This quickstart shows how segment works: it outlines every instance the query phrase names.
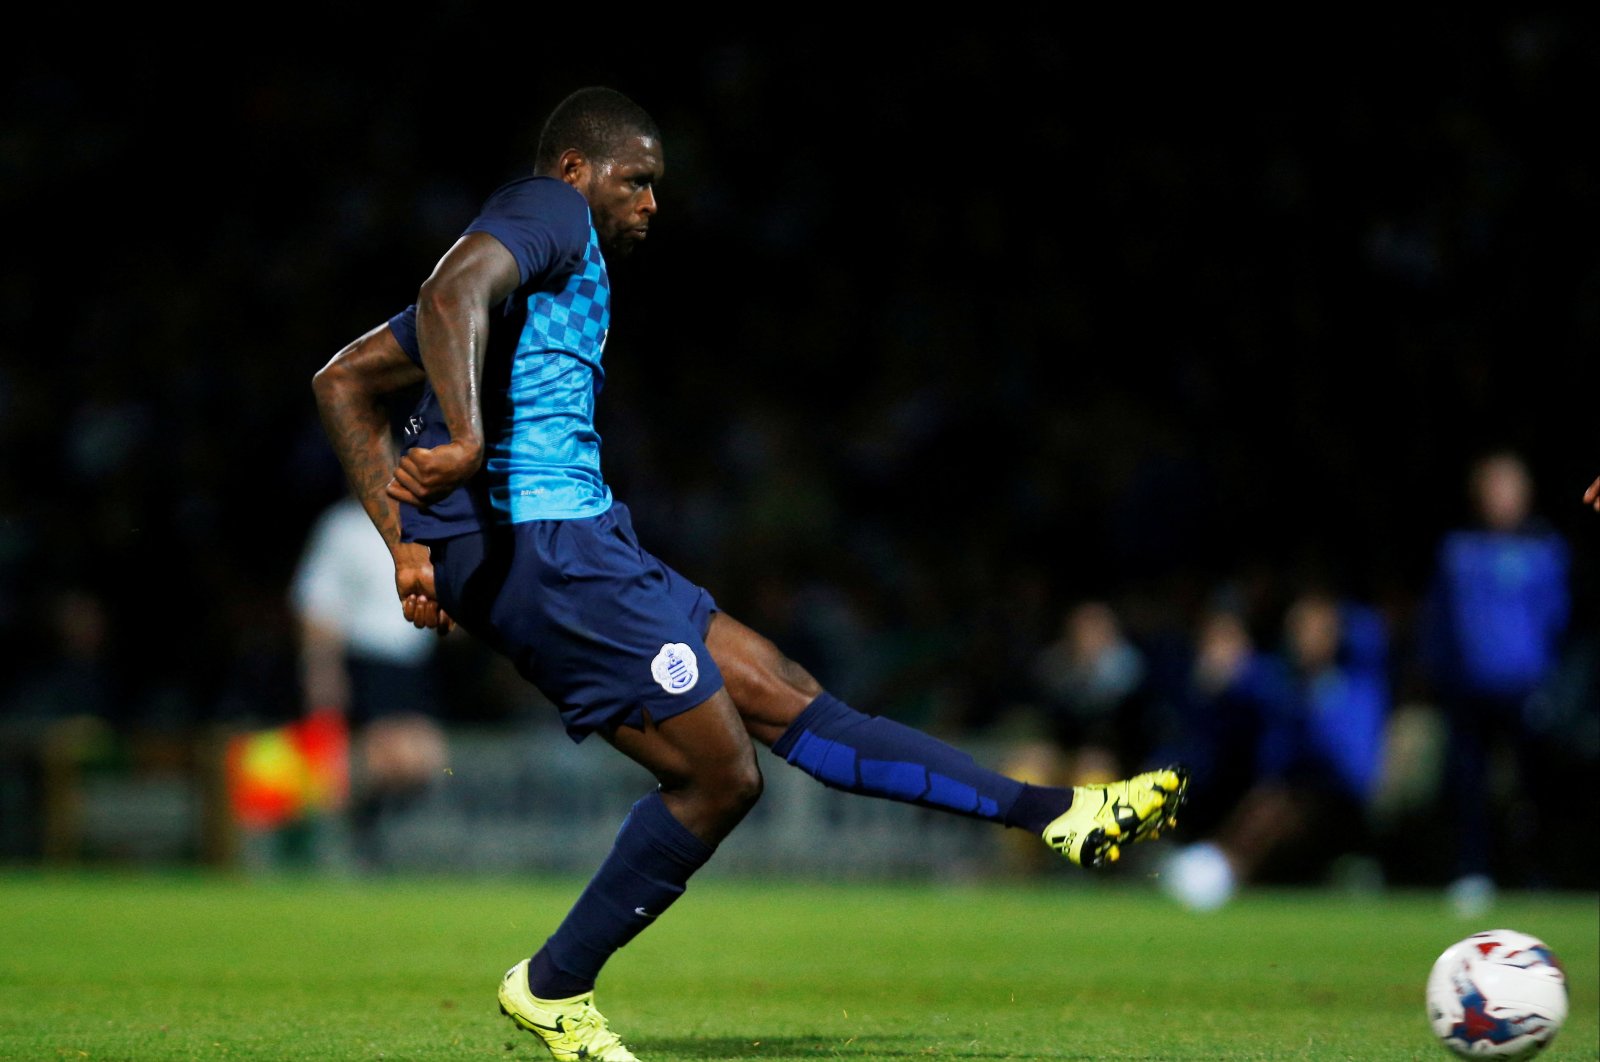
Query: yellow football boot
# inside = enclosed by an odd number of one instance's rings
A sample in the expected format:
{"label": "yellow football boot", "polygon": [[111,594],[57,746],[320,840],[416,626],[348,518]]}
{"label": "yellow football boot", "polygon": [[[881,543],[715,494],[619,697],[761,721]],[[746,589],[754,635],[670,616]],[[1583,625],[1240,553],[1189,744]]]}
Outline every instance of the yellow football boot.
{"label": "yellow football boot", "polygon": [[1175,765],[1117,782],[1075,786],[1072,807],[1048,825],[1042,835],[1046,843],[1076,865],[1098,869],[1120,858],[1120,844],[1150,840],[1176,825],[1176,814],[1186,797],[1189,773],[1183,765]]}
{"label": "yellow football boot", "polygon": [[523,960],[508,971],[499,986],[500,1009],[517,1027],[538,1036],[558,1062],[639,1062],[609,1028],[606,1020],[594,1006],[593,991],[566,999],[546,1000],[533,996],[528,986],[527,971],[529,960]]}

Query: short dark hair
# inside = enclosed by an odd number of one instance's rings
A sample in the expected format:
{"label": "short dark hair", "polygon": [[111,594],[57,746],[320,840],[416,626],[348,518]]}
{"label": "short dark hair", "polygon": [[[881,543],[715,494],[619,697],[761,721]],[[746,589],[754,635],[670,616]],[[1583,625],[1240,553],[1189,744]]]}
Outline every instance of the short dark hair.
{"label": "short dark hair", "polygon": [[650,114],[623,93],[604,86],[590,86],[573,91],[551,111],[542,128],[535,153],[535,169],[540,172],[550,171],[565,150],[573,147],[594,158],[614,158],[626,140],[639,135],[660,140],[659,129]]}

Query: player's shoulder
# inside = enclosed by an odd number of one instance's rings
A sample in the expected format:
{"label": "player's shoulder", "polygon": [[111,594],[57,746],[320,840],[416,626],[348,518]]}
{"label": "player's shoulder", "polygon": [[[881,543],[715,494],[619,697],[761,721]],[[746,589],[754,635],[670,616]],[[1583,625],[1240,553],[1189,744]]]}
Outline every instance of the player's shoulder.
{"label": "player's shoulder", "polygon": [[507,182],[490,195],[479,215],[466,231],[490,234],[506,246],[517,259],[522,282],[568,274],[581,263],[591,238],[590,214],[586,198],[573,187],[552,177],[530,176]]}
{"label": "player's shoulder", "polygon": [[542,220],[556,227],[580,227],[586,235],[589,223],[589,212],[587,202],[581,193],[565,182],[548,176],[532,175],[511,180],[498,187],[486,200],[481,215],[494,215],[529,220]]}

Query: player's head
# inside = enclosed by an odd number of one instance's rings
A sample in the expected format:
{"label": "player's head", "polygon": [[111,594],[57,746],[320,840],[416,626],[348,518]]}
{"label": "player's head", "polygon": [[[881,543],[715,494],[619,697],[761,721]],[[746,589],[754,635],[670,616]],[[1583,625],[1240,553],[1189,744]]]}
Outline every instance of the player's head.
{"label": "player's head", "polygon": [[574,91],[553,109],[542,128],[535,156],[535,171],[564,180],[578,189],[587,199],[602,246],[609,253],[625,255],[645,238],[649,222],[657,209],[653,186],[665,170],[660,130],[647,111],[623,94],[607,87],[593,86]]}

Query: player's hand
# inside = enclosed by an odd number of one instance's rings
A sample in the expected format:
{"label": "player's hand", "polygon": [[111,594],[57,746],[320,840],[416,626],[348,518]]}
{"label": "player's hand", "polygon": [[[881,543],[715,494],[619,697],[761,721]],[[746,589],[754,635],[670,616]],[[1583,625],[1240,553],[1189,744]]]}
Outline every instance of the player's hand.
{"label": "player's hand", "polygon": [[399,501],[420,506],[433,504],[467,481],[478,469],[481,463],[481,450],[455,441],[432,448],[413,447],[401,457],[393,477],[387,486],[386,494]]}
{"label": "player's hand", "polygon": [[440,607],[435,594],[434,572],[428,548],[420,543],[401,543],[392,550],[396,568],[396,587],[406,619],[419,629],[434,629],[442,636],[448,634],[455,626],[454,620]]}
{"label": "player's hand", "polygon": [[442,637],[449,634],[455,627],[455,622],[439,605],[436,600],[421,594],[413,594],[403,599],[402,606],[405,617],[418,629],[433,629]]}
{"label": "player's hand", "polygon": [[1598,512],[1600,512],[1600,477],[1597,477],[1593,483],[1587,488],[1583,496],[1583,501],[1591,506]]}

